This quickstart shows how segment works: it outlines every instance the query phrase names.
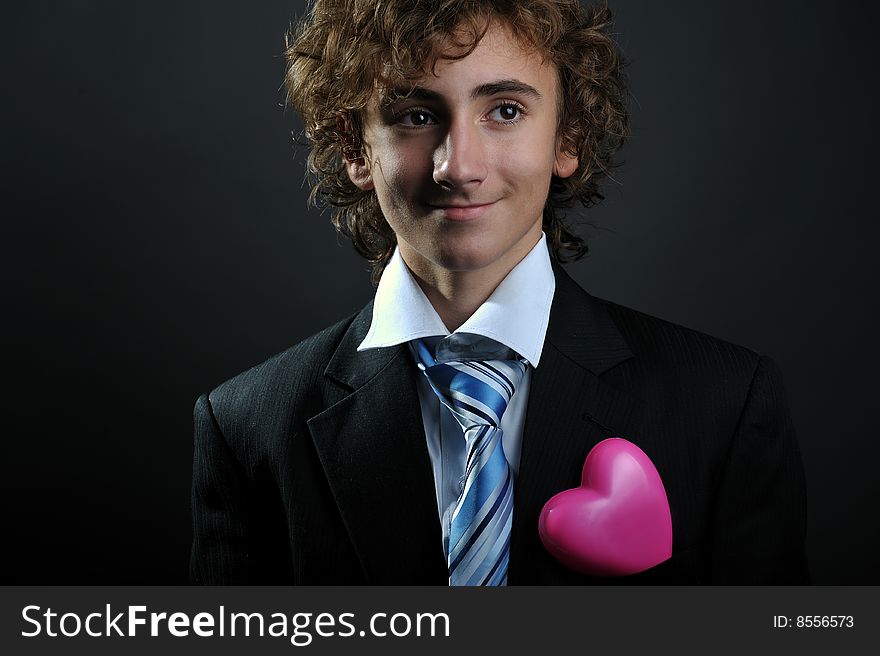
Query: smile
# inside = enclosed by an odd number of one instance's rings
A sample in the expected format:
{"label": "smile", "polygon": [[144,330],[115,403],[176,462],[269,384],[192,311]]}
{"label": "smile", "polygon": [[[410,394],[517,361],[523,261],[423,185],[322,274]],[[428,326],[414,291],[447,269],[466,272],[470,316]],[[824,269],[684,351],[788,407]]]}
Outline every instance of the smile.
{"label": "smile", "polygon": [[432,205],[433,208],[440,211],[446,219],[454,221],[465,221],[475,219],[481,216],[490,208],[494,206],[495,202],[485,204],[464,206],[446,206]]}

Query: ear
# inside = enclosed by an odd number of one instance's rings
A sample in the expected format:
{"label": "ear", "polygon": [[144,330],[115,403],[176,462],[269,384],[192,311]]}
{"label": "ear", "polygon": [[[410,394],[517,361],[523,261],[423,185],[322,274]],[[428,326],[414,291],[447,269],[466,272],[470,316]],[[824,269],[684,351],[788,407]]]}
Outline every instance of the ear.
{"label": "ear", "polygon": [[355,139],[351,133],[344,113],[337,112],[337,128],[342,144],[341,148],[348,175],[353,184],[363,191],[373,189],[373,182],[368,163],[363,154],[363,146],[355,143]]}
{"label": "ear", "polygon": [[564,136],[560,136],[557,141],[556,153],[553,170],[553,174],[560,178],[566,178],[571,176],[577,169],[579,163],[579,159],[576,151],[569,140]]}
{"label": "ear", "polygon": [[366,191],[374,188],[374,186],[369,166],[364,157],[359,157],[355,159],[349,159],[346,155],[346,166],[348,175],[353,184],[362,190]]}

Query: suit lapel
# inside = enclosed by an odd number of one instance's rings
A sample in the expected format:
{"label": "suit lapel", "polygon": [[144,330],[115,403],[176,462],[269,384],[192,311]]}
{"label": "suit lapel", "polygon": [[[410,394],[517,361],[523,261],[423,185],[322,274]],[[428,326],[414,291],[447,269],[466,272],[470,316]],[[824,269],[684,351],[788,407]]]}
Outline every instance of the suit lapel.
{"label": "suit lapel", "polygon": [[350,538],[360,558],[369,584],[427,583],[444,584],[448,581],[432,472],[420,410],[415,377],[416,369],[405,345],[361,352],[356,350],[366,333],[373,315],[370,303],[353,322],[327,367],[325,375],[343,388],[343,398],[307,422],[308,426]]}
{"label": "suit lapel", "polygon": [[537,528],[539,514],[545,503],[555,494],[578,484],[586,455],[595,444],[608,437],[617,436],[629,439],[638,429],[638,403],[625,392],[609,385],[600,377],[604,372],[633,357],[625,341],[602,303],[582,290],[558,265],[554,265],[556,287],[542,359],[532,375],[519,471],[515,495],[509,577],[510,584],[557,583],[570,581],[573,574],[549,555],[540,542]]}

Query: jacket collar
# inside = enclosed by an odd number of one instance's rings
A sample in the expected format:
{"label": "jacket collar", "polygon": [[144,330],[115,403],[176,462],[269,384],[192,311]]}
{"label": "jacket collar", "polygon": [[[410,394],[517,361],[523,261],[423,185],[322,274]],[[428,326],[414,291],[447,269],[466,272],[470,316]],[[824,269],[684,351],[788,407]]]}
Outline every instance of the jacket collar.
{"label": "jacket collar", "polygon": [[372,312],[372,301],[354,319],[328,364],[324,375],[344,389],[343,398],[307,422],[338,507],[367,579],[370,584],[447,584],[446,561],[430,463],[417,392],[416,366],[405,344],[357,352],[369,328]]}
{"label": "jacket collar", "polygon": [[606,374],[634,356],[603,301],[591,296],[578,286],[560,266],[554,265],[557,286],[542,364],[533,374],[528,403],[519,474],[515,487],[514,514],[508,582],[512,584],[538,584],[568,583],[579,577],[555,560],[541,544],[538,532],[538,518],[545,503],[557,493],[578,485],[586,456],[595,444],[608,437],[629,437],[638,433],[639,404],[626,392],[606,382]]}

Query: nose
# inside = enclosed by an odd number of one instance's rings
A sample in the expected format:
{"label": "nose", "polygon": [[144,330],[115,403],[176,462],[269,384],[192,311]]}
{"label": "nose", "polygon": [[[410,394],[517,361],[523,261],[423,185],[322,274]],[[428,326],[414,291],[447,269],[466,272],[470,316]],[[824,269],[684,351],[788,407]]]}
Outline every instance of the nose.
{"label": "nose", "polygon": [[479,184],[485,179],[487,170],[486,154],[479,128],[465,121],[453,122],[434,154],[434,168],[433,177],[436,183],[445,189],[463,188],[469,185]]}

